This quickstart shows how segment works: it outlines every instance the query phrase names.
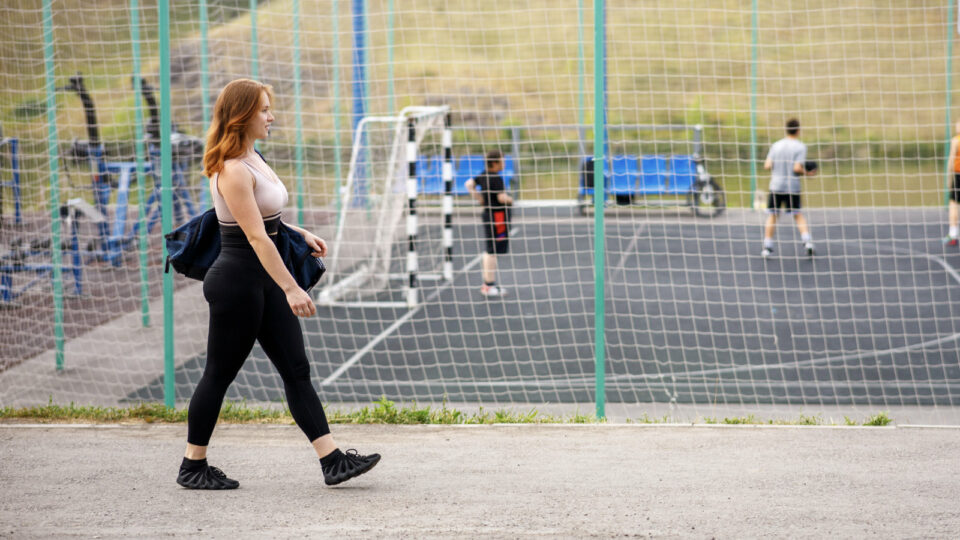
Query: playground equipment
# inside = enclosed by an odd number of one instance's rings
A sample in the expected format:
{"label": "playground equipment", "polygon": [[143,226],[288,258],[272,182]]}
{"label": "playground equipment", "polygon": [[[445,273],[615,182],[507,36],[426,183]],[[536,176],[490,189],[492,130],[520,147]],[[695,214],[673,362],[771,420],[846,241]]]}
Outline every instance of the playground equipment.
{"label": "playground equipment", "polygon": [[[93,205],[80,197],[72,198],[58,210],[67,237],[60,246],[69,260],[61,268],[73,276],[73,293],[83,295],[83,268],[90,260],[105,261],[116,267],[122,266],[124,251],[135,244],[140,227],[145,226],[150,232],[160,220],[160,185],[159,172],[160,149],[159,111],[152,87],[143,80],[141,86],[142,96],[148,105],[150,117],[146,132],[150,159],[144,165],[144,172],[154,179],[154,187],[146,203],[146,220],[127,227],[127,220],[130,185],[136,178],[137,162],[111,162],[106,160],[94,103],[82,75],[78,73],[69,79],[69,84],[56,90],[75,92],[84,107],[87,140],[73,140],[66,154],[72,161],[88,162],[92,175]],[[14,237],[0,257],[0,305],[10,306],[18,297],[53,274],[50,239]],[[175,130],[171,138],[173,153],[174,215],[176,220],[183,221],[197,213],[188,189],[188,172],[202,155],[203,145],[201,140]],[[19,161],[17,139],[0,137],[0,227],[2,227],[4,190],[9,188],[13,195],[15,224],[21,224]],[[82,222],[92,223],[96,231],[95,238],[82,246],[80,228]],[[32,278],[25,280],[14,278],[24,274],[33,274]],[[111,213],[110,202],[115,188],[116,195]],[[65,171],[69,172],[66,159],[61,155]],[[6,180],[6,171],[11,171],[11,180]]]}
{"label": "playground equipment", "polygon": [[14,224],[18,225],[22,224],[21,198],[20,187],[19,147],[17,138],[4,138],[2,132],[2,126],[0,126],[0,229],[3,229],[5,199],[4,190],[9,189],[12,195]]}
{"label": "playground equipment", "polygon": [[[92,175],[92,190],[95,210],[102,216],[108,215],[107,208],[109,203],[111,187],[111,180],[104,157],[105,151],[100,137],[95,105],[85,85],[82,74],[78,73],[69,79],[69,84],[56,90],[75,92],[80,99],[84,110],[88,140],[73,139],[69,154],[77,161],[87,160],[90,166]],[[91,245],[87,247],[88,251],[97,253],[97,258],[104,258],[109,228],[106,220],[97,222],[97,240]]]}
{"label": "playground equipment", "polygon": [[[0,306],[8,307],[26,291],[53,273],[53,266],[50,262],[50,239],[36,238],[28,240],[21,236],[14,236],[0,255]],[[98,224],[104,220],[101,213],[81,199],[72,199],[59,209],[60,218],[64,221],[65,230],[69,231],[69,239],[62,247],[68,254],[70,263],[61,267],[72,274],[75,295],[83,294],[82,277],[82,259],[80,255],[78,219],[84,217]],[[3,215],[5,202],[4,191],[9,189],[12,196],[14,227],[23,226],[20,184],[19,142],[17,138],[3,137],[0,131],[0,229],[3,229]],[[15,281],[14,276],[20,274],[34,274],[24,282]]]}
{"label": "playground equipment", "polygon": [[[106,167],[109,172],[118,176],[114,216],[107,245],[108,249],[107,259],[117,266],[122,264],[123,252],[135,242],[141,226],[145,226],[150,233],[161,219],[159,166],[160,160],[160,144],[159,111],[153,88],[145,79],[141,79],[141,94],[148,107],[149,119],[146,128],[149,161],[145,165],[145,171],[153,180],[154,186],[145,204],[146,223],[136,222],[127,230],[127,209],[131,184],[137,168],[137,162],[107,162]],[[174,222],[181,223],[197,214],[189,189],[188,179],[189,171],[202,157],[204,145],[201,139],[181,133],[174,124],[171,136],[172,163],[173,205]],[[199,207],[206,207],[205,191],[200,191],[203,195]]]}
{"label": "playground equipment", "polygon": [[[8,251],[0,255],[0,306],[11,306],[16,299],[24,294],[27,290],[53,275],[54,266],[50,259],[50,239],[36,239],[26,242],[21,237],[17,237],[10,243]],[[83,295],[83,258],[79,238],[79,219],[84,218],[98,225],[106,222],[106,217],[81,198],[72,198],[59,208],[59,214],[64,230],[69,231],[69,238],[60,246],[68,255],[70,262],[61,266],[63,270],[72,274],[75,296]],[[23,273],[34,274],[33,278],[23,283],[14,283],[14,275]]]}
{"label": "playground equipment", "polygon": [[[100,138],[95,105],[85,86],[82,74],[78,73],[69,80],[70,84],[59,89],[78,93],[84,108],[88,140],[73,140],[69,154],[75,160],[88,160],[92,173],[94,208],[102,216],[112,215],[108,210],[113,188],[117,189],[111,221],[107,219],[97,222],[97,240],[86,247],[87,254],[95,259],[106,261],[116,267],[122,266],[124,251],[134,244],[142,223],[138,222],[128,229],[127,223],[130,186],[136,178],[137,163],[133,161],[106,161],[104,147]],[[181,133],[174,127],[171,139],[173,153],[174,219],[179,223],[198,213],[188,190],[187,171],[202,157],[203,145],[201,139]],[[145,80],[141,80],[141,94],[148,106],[150,118],[146,128],[149,160],[143,171],[153,179],[154,186],[146,203],[146,228],[150,233],[161,218],[159,166],[160,150],[159,110],[153,89]]]}
{"label": "playground equipment", "polygon": [[[615,155],[609,157],[604,165],[604,191],[608,198],[619,205],[660,206],[688,206],[695,215],[713,217],[722,213],[726,206],[725,195],[721,186],[706,169],[702,141],[702,125],[693,126],[693,155],[642,155]],[[578,204],[581,215],[586,215],[594,194],[594,160],[588,157],[581,161]],[[637,126],[648,129],[686,130],[686,126]],[[673,196],[673,198],[651,199],[651,197]]]}

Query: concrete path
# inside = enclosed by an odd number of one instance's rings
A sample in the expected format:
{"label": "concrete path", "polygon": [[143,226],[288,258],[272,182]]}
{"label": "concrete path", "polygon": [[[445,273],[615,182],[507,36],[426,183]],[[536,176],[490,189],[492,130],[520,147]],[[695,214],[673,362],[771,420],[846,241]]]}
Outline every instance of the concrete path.
{"label": "concrete path", "polygon": [[955,537],[960,529],[960,483],[956,469],[960,430],[951,428],[832,428],[690,427],[607,425],[437,427],[429,426],[332,426],[341,447],[383,453],[383,462],[369,474],[336,488],[323,487],[320,468],[304,438],[294,426],[220,426],[211,445],[211,462],[241,482],[241,489],[228,492],[183,491],[174,481],[185,438],[185,426],[149,425],[91,427],[0,424],[0,538],[62,537],[107,538],[191,536],[217,538],[544,538],[633,536],[711,538],[775,537],[808,538],[843,537]]}

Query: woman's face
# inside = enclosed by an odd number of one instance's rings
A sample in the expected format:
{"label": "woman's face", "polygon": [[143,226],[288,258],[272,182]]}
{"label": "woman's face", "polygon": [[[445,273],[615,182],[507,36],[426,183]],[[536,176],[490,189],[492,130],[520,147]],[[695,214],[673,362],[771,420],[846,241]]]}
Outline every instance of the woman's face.
{"label": "woman's face", "polygon": [[269,97],[266,92],[261,92],[260,106],[256,114],[251,121],[248,127],[248,135],[255,140],[268,138],[270,127],[274,119],[271,109]]}

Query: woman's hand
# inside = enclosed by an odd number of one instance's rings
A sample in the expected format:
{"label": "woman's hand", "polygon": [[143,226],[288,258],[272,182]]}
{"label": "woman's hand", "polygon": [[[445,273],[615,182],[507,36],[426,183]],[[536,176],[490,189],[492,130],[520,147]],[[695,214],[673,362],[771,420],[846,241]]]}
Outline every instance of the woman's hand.
{"label": "woman's hand", "polygon": [[316,308],[314,303],[308,294],[299,287],[296,287],[286,292],[286,298],[293,313],[299,317],[304,317],[313,316],[316,312]]}
{"label": "woman's hand", "polygon": [[327,245],[323,239],[308,232],[305,231],[304,238],[308,246],[313,250],[312,255],[315,257],[322,257],[326,256],[327,250]]}

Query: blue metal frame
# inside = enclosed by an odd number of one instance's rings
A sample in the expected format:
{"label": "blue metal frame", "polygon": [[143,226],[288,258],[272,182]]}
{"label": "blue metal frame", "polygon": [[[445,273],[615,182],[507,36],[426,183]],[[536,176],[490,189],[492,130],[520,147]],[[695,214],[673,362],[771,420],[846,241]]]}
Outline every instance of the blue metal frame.
{"label": "blue metal frame", "polygon": [[[141,223],[136,221],[128,232],[126,229],[127,209],[129,202],[129,191],[137,166],[137,162],[109,162],[106,167],[110,173],[119,175],[115,208],[115,214],[107,247],[108,253],[107,258],[115,267],[122,264],[123,252],[136,242]],[[182,162],[174,162],[172,167],[173,175],[173,207],[175,223],[182,223],[198,213],[190,195],[186,179],[189,164]],[[146,222],[147,232],[151,232],[161,219],[160,196],[161,198],[160,183],[154,164],[159,162],[159,149],[154,145],[150,145],[150,161],[145,164],[144,170],[154,181],[154,187],[145,204]]]}
{"label": "blue metal frame", "polygon": [[[32,258],[41,256],[47,258],[51,255],[49,242],[44,246],[32,246],[22,251],[16,250],[0,257],[0,305],[9,303],[14,301],[32,287],[42,282],[46,273],[53,280],[56,265],[52,263],[39,263],[27,262]],[[70,209],[66,205],[60,208],[60,218],[68,218],[70,231],[70,243],[68,251],[71,258],[71,264],[58,266],[62,270],[68,270],[73,274],[74,282],[74,294],[80,297],[83,293],[83,259],[79,245],[79,228],[77,219],[80,212],[75,211],[73,216],[69,215]],[[16,288],[13,283],[13,273],[33,273],[37,275],[34,279]]]}
{"label": "blue metal frame", "polygon": [[[7,138],[0,141],[0,149],[4,146],[9,146],[10,150],[11,172],[11,179],[8,181],[0,181],[0,189],[9,187],[12,193],[14,206],[14,222],[19,226],[22,222],[19,158],[18,153],[18,139],[14,138]],[[2,208],[0,208],[0,215],[2,215]]]}

